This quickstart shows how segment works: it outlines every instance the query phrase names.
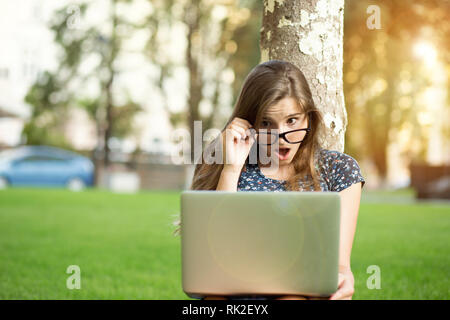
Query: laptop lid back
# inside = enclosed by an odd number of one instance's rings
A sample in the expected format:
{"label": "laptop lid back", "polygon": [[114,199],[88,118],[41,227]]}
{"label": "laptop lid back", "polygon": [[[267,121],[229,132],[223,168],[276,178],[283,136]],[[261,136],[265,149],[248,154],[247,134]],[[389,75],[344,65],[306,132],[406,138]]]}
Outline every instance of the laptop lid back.
{"label": "laptop lid back", "polygon": [[338,192],[236,192],[214,191],[184,191],[181,196],[181,226],[182,282],[184,292],[192,297],[201,297],[207,295],[289,295],[329,296],[337,290],[339,249],[340,199]]}

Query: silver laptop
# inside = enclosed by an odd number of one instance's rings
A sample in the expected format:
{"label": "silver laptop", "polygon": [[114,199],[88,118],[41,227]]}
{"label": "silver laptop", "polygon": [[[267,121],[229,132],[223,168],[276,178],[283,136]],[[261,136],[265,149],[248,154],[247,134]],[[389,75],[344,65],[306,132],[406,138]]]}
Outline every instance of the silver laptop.
{"label": "silver laptop", "polygon": [[336,192],[266,192],[186,191],[181,193],[181,243],[182,265],[182,286],[185,293],[193,298],[215,295],[228,296],[254,296],[303,295],[319,297],[329,296],[337,290],[338,278],[339,234],[340,214],[340,195]]}

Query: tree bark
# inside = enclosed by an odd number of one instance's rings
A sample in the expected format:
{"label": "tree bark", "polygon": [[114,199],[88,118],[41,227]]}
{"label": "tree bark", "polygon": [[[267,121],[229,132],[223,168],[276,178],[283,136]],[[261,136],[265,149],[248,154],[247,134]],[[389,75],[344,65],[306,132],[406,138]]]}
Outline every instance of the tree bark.
{"label": "tree bark", "polygon": [[324,127],[319,138],[322,147],[343,152],[345,132],[347,124],[347,115],[345,107],[343,88],[343,26],[344,0],[307,0],[303,1],[287,0],[264,0],[264,8],[262,26],[260,36],[261,62],[274,59],[289,61],[297,66],[304,74],[310,86],[315,104],[322,113],[324,121]]}
{"label": "tree bark", "polygon": [[114,62],[116,59],[118,51],[117,37],[116,30],[118,23],[118,18],[116,12],[116,0],[111,0],[111,9],[112,23],[111,36],[109,40],[110,50],[110,56],[107,62],[107,67],[109,72],[109,76],[106,82],[105,87],[106,100],[105,113],[106,113],[104,137],[104,158],[103,160],[104,168],[108,167],[110,163],[110,149],[108,143],[112,135],[113,119],[112,113],[114,108],[113,95],[112,91],[113,89],[113,84],[115,76]]}
{"label": "tree bark", "polygon": [[191,144],[191,153],[190,158],[192,162],[196,162],[195,156],[198,152],[198,150],[194,150],[202,147],[197,145],[194,143],[194,121],[201,120],[199,112],[199,106],[202,99],[202,91],[203,83],[201,74],[201,70],[198,64],[197,58],[194,54],[193,45],[193,38],[195,33],[199,31],[199,18],[200,10],[199,6],[200,2],[196,0],[191,3],[189,1],[185,8],[185,22],[188,28],[188,44],[186,52],[186,59],[189,72],[189,84],[188,113],[188,119]]}

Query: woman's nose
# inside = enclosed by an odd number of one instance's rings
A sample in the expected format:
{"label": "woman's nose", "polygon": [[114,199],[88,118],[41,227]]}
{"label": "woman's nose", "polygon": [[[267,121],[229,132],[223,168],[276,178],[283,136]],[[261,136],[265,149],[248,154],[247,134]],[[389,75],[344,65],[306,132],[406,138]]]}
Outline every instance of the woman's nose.
{"label": "woman's nose", "polygon": [[275,129],[279,131],[277,132],[280,133],[280,134],[286,131],[288,131],[287,125],[286,127],[284,124],[278,124]]}

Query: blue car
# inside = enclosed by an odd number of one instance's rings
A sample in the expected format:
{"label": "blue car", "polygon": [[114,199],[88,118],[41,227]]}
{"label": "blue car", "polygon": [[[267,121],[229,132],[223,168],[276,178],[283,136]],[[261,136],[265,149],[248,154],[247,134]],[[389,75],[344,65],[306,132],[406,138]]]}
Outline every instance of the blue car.
{"label": "blue car", "polygon": [[80,190],[88,186],[92,186],[94,179],[94,166],[90,159],[72,152],[52,147],[44,146],[26,146],[0,152],[0,188],[4,188],[8,186],[32,186],[55,187],[66,187],[72,190]]}

